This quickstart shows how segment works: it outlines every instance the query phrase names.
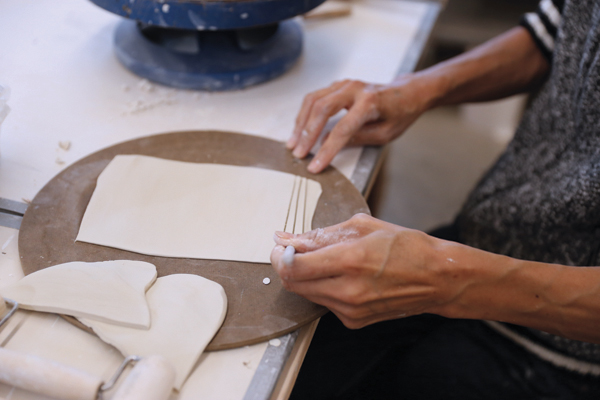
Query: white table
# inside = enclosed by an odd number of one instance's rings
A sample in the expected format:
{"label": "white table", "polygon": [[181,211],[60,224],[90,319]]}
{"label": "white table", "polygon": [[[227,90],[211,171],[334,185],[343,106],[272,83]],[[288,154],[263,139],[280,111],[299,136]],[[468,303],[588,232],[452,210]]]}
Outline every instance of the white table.
{"label": "white table", "polygon": [[[22,277],[17,245],[20,220],[29,200],[57,173],[75,161],[102,148],[130,139],[167,131],[213,129],[242,132],[280,140],[287,140],[303,95],[339,79],[350,78],[385,83],[399,73],[413,70],[440,9],[439,3],[389,0],[356,0],[350,17],[305,22],[305,49],[300,61],[291,71],[276,80],[238,92],[208,93],[172,89],[152,84],[124,70],[112,53],[112,33],[120,18],[106,12],[85,1],[20,0],[0,3],[0,24],[3,34],[0,44],[0,85],[7,85],[13,90],[8,104],[12,110],[0,130],[0,288]],[[246,399],[287,398],[316,325],[312,325],[274,341],[241,348],[204,354],[181,392],[172,398]],[[121,355],[113,348],[51,314],[19,312],[0,332],[0,346],[54,360],[108,379],[122,360]],[[335,160],[335,164],[365,195],[382,156],[379,148],[347,149]],[[14,399],[39,398],[9,386],[0,384],[0,398]]]}

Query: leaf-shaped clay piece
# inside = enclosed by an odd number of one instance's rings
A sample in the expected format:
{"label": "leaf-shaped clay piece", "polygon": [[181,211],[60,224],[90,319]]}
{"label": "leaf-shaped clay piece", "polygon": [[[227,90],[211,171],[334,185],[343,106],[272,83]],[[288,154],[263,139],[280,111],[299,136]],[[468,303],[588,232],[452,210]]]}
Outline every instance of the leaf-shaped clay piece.
{"label": "leaf-shaped clay piece", "polygon": [[37,311],[63,314],[148,330],[151,324],[150,313],[146,299],[146,292],[157,276],[156,267],[152,264],[140,261],[117,260],[91,263],[81,262],[71,262],[57,265],[40,270],[26,276],[14,284],[0,290],[1,296],[18,302],[20,308]]}
{"label": "leaf-shaped clay piece", "polygon": [[227,300],[223,287],[217,283],[197,275],[181,274],[174,274],[158,278],[152,287],[147,291],[147,298],[151,313],[152,325],[149,330],[134,329],[80,318],[81,322],[90,327],[104,341],[114,346],[125,356],[135,355],[140,356],[163,355],[176,369],[175,389],[180,389],[200,356],[223,322],[227,308]]}

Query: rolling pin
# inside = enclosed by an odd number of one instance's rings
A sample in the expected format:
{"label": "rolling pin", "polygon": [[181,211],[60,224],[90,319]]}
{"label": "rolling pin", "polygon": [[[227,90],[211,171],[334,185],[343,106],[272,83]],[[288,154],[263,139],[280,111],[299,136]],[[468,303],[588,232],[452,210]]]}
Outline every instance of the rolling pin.
{"label": "rolling pin", "polygon": [[[16,387],[58,399],[69,400],[96,400],[99,394],[111,389],[129,362],[138,361],[112,399],[116,400],[167,400],[171,392],[175,379],[175,369],[163,356],[127,357],[109,382],[104,384],[102,380],[85,372],[34,356],[20,353],[0,347],[0,381]],[[5,299],[13,305],[12,309],[0,322],[1,327],[18,307],[18,303]],[[0,317],[7,309],[0,306]],[[0,298],[0,303],[4,304],[4,299]]]}
{"label": "rolling pin", "polygon": [[34,356],[19,353],[0,347],[0,381],[33,392],[43,394],[50,397],[67,400],[95,400],[102,382],[100,378],[94,377],[84,372],[47,360]]}
{"label": "rolling pin", "polygon": [[[0,348],[0,381],[16,387],[22,388],[32,392],[39,393],[55,398],[67,400],[95,400],[102,382],[100,378],[94,377],[84,372],[47,360],[35,356],[18,353],[4,348]],[[19,306],[17,302],[0,297],[2,315],[7,311],[5,301],[13,305],[12,309],[0,320],[0,327],[15,313]]]}
{"label": "rolling pin", "polygon": [[[97,400],[99,391],[104,391],[110,389],[104,387],[101,379],[84,372],[47,360],[34,356],[19,353],[0,347],[0,381],[36,393],[63,400]],[[175,371],[172,365],[163,357],[158,355],[145,357],[138,361],[127,377],[112,398],[112,400],[166,400],[171,393],[175,378]]]}
{"label": "rolling pin", "polygon": [[138,361],[127,377],[112,398],[112,400],[164,400],[168,398],[171,393],[175,378],[175,369],[164,357],[157,355],[145,357]]}

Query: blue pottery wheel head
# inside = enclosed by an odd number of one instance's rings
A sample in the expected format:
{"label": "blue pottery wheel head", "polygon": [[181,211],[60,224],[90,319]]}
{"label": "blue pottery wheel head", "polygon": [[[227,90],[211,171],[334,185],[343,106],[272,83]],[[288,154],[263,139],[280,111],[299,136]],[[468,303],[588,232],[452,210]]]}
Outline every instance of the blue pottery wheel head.
{"label": "blue pottery wheel head", "polygon": [[242,89],[274,78],[284,73],[294,65],[302,52],[302,30],[300,24],[292,20],[282,21],[309,11],[326,0],[300,0],[188,1],[116,0],[90,0],[95,4],[109,11],[127,18],[118,25],[115,36],[115,52],[121,63],[135,74],[161,84],[178,88],[217,91]]}

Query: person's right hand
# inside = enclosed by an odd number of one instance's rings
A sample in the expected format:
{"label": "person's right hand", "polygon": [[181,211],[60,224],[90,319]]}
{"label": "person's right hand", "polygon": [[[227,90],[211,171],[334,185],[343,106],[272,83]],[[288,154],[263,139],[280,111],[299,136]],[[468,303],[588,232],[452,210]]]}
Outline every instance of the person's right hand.
{"label": "person's right hand", "polygon": [[328,87],[306,95],[297,118],[293,133],[287,143],[287,147],[292,150],[295,157],[302,158],[306,157],[318,139],[329,118],[346,108],[348,113],[337,123],[324,141],[322,146],[308,167],[309,172],[318,173],[328,166],[336,154],[346,145],[382,145],[396,138],[428,108],[430,97],[425,85],[413,74],[402,76],[389,85],[377,85],[351,80],[337,82]]}
{"label": "person's right hand", "polygon": [[[425,313],[435,313],[447,306],[459,295],[466,281],[459,263],[449,258],[459,247],[464,250],[465,246],[431,237],[421,232],[394,225],[363,214],[359,214],[346,221],[336,225],[296,235],[277,231],[274,237],[276,245],[271,254],[271,261],[285,288],[330,309],[347,327],[355,329],[381,321]],[[282,261],[286,246],[292,246],[297,250],[291,265]]]}

